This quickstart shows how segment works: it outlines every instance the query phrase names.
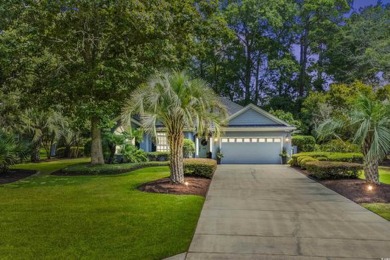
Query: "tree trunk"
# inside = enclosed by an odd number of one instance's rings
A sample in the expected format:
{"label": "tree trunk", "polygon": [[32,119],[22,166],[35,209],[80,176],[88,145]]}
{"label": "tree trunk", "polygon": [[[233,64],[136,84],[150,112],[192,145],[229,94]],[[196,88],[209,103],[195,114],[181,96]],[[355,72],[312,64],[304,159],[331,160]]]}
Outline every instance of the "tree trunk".
{"label": "tree trunk", "polygon": [[379,178],[378,164],[378,160],[369,160],[365,158],[364,161],[364,174],[367,182],[372,184],[379,185],[380,185]]}
{"label": "tree trunk", "polygon": [[100,120],[98,117],[92,117],[91,120],[91,131],[92,135],[91,154],[91,164],[94,165],[104,164],[104,159],[103,155],[102,144],[101,131],[99,126]]}
{"label": "tree trunk", "polygon": [[32,148],[31,155],[31,162],[39,162],[40,160],[40,145],[38,144],[34,144]]}
{"label": "tree trunk", "polygon": [[178,184],[183,184],[184,182],[184,173],[183,156],[183,152],[184,136],[181,130],[179,133],[172,134],[168,134],[168,138],[171,156],[170,157],[170,178],[173,183]]}

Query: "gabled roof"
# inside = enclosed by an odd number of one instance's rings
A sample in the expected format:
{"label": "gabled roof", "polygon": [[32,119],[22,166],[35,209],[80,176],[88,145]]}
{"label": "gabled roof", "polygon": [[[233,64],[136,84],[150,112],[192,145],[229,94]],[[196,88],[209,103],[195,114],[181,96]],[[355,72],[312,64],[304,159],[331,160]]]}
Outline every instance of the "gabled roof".
{"label": "gabled roof", "polygon": [[221,102],[226,106],[228,113],[229,116],[234,114],[238,112],[244,108],[244,107],[232,101],[225,97],[221,97]]}
{"label": "gabled roof", "polygon": [[295,128],[282,120],[265,111],[257,106],[253,104],[250,104],[233,114],[228,117],[227,122],[229,122],[243,114],[251,109],[256,112],[275,123],[276,124],[266,125],[257,125],[254,121],[253,124],[249,125],[248,124],[244,125],[236,126],[239,127],[246,127],[244,126],[253,127],[260,126],[267,127],[272,126],[292,128]]}

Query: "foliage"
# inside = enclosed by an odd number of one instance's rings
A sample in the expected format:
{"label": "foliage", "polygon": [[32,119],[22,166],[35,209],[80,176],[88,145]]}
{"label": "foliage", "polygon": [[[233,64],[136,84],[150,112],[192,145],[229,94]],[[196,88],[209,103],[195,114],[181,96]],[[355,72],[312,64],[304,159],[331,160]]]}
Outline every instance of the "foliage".
{"label": "foliage", "polygon": [[301,129],[302,125],[301,121],[294,119],[294,117],[292,113],[290,112],[286,112],[282,110],[274,110],[272,109],[268,112],[271,114],[287,123],[292,126],[294,126],[299,130]]}
{"label": "foliage", "polygon": [[345,25],[340,28],[339,32],[332,35],[334,39],[330,41],[326,55],[328,60],[327,72],[333,76],[336,81],[345,82],[351,82],[358,79],[371,84],[377,84],[382,80],[388,80],[390,76],[389,72],[390,64],[390,30],[388,22],[390,18],[390,4],[383,4],[379,2],[375,5],[369,6],[357,12],[352,13],[346,21]]}
{"label": "foliage", "polygon": [[169,161],[170,159],[170,152],[148,152],[146,153],[149,160],[150,161]]}
{"label": "foliage", "polygon": [[362,164],[344,162],[322,161],[311,161],[304,164],[310,175],[318,179],[338,179],[353,178],[357,178],[360,172],[363,168]]}
{"label": "foliage", "polygon": [[300,166],[299,163],[301,159],[299,158],[303,158],[308,157],[314,158],[320,161],[332,161],[345,162],[358,163],[362,163],[363,161],[363,155],[360,153],[345,153],[325,152],[305,152],[301,153],[293,154],[291,159],[289,163],[293,166]]}
{"label": "foliage", "polygon": [[184,159],[184,172],[187,176],[187,174],[199,176],[208,178],[212,178],[212,177],[214,173],[217,168],[217,163],[215,160],[209,159],[201,159],[195,158],[197,159]]}
{"label": "foliage", "polygon": [[183,162],[183,153],[184,129],[196,129],[199,136],[207,135],[212,125],[215,135],[219,136],[220,126],[226,116],[226,108],[221,102],[219,97],[211,90],[205,82],[199,79],[191,79],[185,72],[171,72],[153,76],[146,85],[142,86],[134,92],[132,98],[128,100],[123,110],[123,119],[128,121],[134,113],[141,113],[143,128],[156,136],[156,123],[159,122],[163,124],[166,130],[170,153],[171,153],[170,159],[171,179],[174,183],[184,183]]}
{"label": "foliage", "polygon": [[134,163],[147,162],[148,160],[147,154],[141,149],[139,149],[133,145],[129,144],[125,144],[121,151],[121,153],[124,157],[126,163],[127,162]]}
{"label": "foliage", "polygon": [[56,153],[57,158],[79,158],[84,156],[84,147],[77,147],[74,146],[70,147],[69,151],[65,151],[67,150],[67,147],[61,147],[57,148]]}
{"label": "foliage", "polygon": [[192,140],[188,139],[184,139],[183,148],[183,154],[184,158],[191,158],[192,156],[195,152],[195,144]]}
{"label": "foliage", "polygon": [[2,131],[0,131],[0,173],[8,172],[7,171],[10,165],[17,163],[18,159],[17,148],[17,144],[14,136],[13,136]]}
{"label": "foliage", "polygon": [[348,112],[348,117],[344,120],[337,118],[331,118],[323,122],[317,129],[320,137],[324,137],[334,135],[345,126],[349,126],[354,131],[353,142],[359,145],[364,159],[364,170],[367,181],[372,183],[379,184],[379,180],[378,165],[379,161],[383,159],[390,150],[390,104],[386,102],[374,100],[366,95],[360,95],[356,100],[355,105],[352,110]]}
{"label": "foliage", "polygon": [[293,146],[297,146],[298,150],[298,152],[307,152],[314,151],[316,142],[314,137],[312,136],[311,136],[296,135],[292,136],[292,144]]}
{"label": "foliage", "polygon": [[220,160],[224,157],[224,153],[223,155],[221,148],[219,147],[218,146],[216,154],[216,158]]}
{"label": "foliage", "polygon": [[[12,245],[13,251],[3,247],[0,248],[0,256],[11,259],[24,259],[28,258],[41,259],[47,258],[56,259],[81,258],[94,259],[104,258],[109,259],[162,259],[186,251],[190,245],[204,200],[202,196],[181,196],[166,194],[166,195],[141,192],[137,189],[141,184],[170,176],[168,166],[143,169],[126,174],[111,176],[56,176],[38,175],[23,181],[1,186],[0,193],[2,198],[0,210],[0,220],[3,226],[1,237],[3,243]],[[61,165],[83,161],[87,163],[87,159],[73,159],[15,166],[30,169],[35,169],[47,173],[57,169]],[[23,221],[23,233],[13,228]],[[65,245],[57,241],[72,241]],[[26,212],[35,212],[27,215]]]}
{"label": "foliage", "polygon": [[360,147],[355,144],[353,144],[347,141],[345,141],[338,139],[334,139],[326,143],[320,145],[320,151],[327,152],[333,152],[352,153],[350,152],[356,153],[360,152]]}

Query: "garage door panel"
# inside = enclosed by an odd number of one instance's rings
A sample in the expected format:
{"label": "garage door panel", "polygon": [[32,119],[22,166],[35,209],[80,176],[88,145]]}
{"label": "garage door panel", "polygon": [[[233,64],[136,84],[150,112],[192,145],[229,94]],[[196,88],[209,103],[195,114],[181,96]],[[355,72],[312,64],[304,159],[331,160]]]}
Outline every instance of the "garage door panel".
{"label": "garage door panel", "polygon": [[227,142],[222,144],[222,152],[224,156],[221,163],[228,164],[280,164],[280,160],[281,144],[280,142],[271,142],[249,143],[236,143],[238,142],[231,143]]}

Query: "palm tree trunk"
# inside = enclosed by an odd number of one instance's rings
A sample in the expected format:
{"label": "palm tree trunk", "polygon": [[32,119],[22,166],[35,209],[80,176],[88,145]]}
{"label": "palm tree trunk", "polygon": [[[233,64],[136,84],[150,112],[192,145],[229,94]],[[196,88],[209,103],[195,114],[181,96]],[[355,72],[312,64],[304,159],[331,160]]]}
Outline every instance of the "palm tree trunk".
{"label": "palm tree trunk", "polygon": [[365,158],[364,161],[364,171],[365,177],[367,182],[370,183],[377,185],[380,185],[379,178],[378,164],[378,160],[375,159],[371,160]]}
{"label": "palm tree trunk", "polygon": [[171,134],[168,135],[168,138],[171,156],[170,157],[170,178],[173,183],[178,184],[183,184],[184,182],[184,176],[183,155],[184,134],[180,131],[179,133]]}
{"label": "palm tree trunk", "polygon": [[92,117],[91,120],[92,143],[91,146],[91,164],[94,165],[104,164],[104,159],[103,155],[102,144],[101,131],[99,126],[100,120],[98,117]]}

